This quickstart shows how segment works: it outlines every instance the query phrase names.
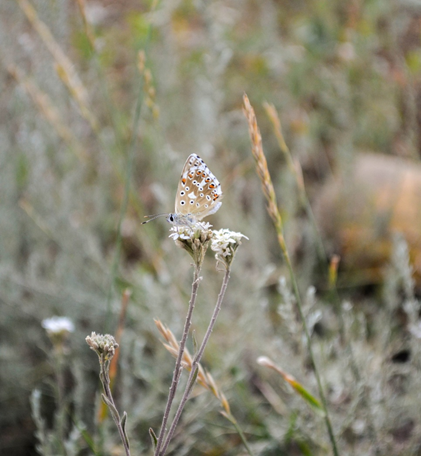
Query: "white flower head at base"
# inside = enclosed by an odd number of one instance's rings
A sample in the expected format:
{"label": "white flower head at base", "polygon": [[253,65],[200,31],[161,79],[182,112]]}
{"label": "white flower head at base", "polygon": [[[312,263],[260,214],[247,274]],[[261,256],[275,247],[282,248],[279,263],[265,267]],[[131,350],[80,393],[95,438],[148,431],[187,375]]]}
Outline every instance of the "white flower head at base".
{"label": "white flower head at base", "polygon": [[69,336],[75,329],[73,322],[69,318],[65,317],[53,316],[53,317],[45,319],[41,322],[42,326],[46,331],[48,336],[56,349],[60,351],[64,350],[64,346]]}
{"label": "white flower head at base", "polygon": [[222,262],[228,268],[234,257],[236,251],[241,244],[242,238],[249,239],[241,233],[237,232],[230,231],[229,229],[222,229],[218,231],[213,231],[213,236],[211,242],[211,248],[215,253],[215,257],[218,262]]}
{"label": "white flower head at base", "polygon": [[213,235],[213,231],[210,229],[211,225],[207,222],[194,222],[187,225],[177,226],[173,226],[170,230],[171,233],[169,237],[173,239],[178,247],[185,249],[192,257],[197,265],[201,264]]}
{"label": "white flower head at base", "polygon": [[69,318],[65,317],[53,316],[53,317],[42,320],[42,326],[50,336],[53,335],[57,335],[63,333],[69,333],[74,332],[74,324]]}

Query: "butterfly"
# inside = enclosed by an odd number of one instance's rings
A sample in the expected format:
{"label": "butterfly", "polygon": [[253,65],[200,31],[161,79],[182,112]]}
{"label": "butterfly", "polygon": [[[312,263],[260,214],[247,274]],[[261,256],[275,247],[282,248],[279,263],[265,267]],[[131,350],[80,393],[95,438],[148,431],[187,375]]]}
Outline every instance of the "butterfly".
{"label": "butterfly", "polygon": [[144,216],[150,219],[141,223],[144,224],[158,217],[163,216],[167,216],[167,221],[176,226],[189,226],[216,212],[220,208],[222,204],[221,200],[223,196],[220,183],[201,158],[196,154],[191,154],[187,159],[183,168],[178,185],[175,201],[175,212],[168,214],[160,214],[152,216]]}

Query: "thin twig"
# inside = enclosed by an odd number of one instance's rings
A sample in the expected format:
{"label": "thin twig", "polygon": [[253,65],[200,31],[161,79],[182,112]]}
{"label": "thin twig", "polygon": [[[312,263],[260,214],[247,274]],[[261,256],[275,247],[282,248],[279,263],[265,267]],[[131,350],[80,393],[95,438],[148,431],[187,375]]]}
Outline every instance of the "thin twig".
{"label": "thin twig", "polygon": [[157,451],[156,455],[162,456],[164,455],[173,436],[176,427],[180,418],[185,405],[188,400],[195,383],[194,376],[197,375],[197,370],[207,344],[214,327],[216,320],[221,309],[222,302],[226,291],[230,276],[230,268],[227,266],[223,281],[214,311],[203,340],[199,349],[194,357],[191,369],[183,395],[164,443],[161,452]]}

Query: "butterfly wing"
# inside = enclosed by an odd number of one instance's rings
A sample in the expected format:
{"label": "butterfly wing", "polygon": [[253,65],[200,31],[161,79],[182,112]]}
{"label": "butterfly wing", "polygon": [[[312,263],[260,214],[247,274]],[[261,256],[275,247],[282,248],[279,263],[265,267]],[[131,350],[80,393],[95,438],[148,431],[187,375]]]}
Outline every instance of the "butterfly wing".
{"label": "butterfly wing", "polygon": [[178,186],[175,203],[175,213],[181,215],[193,215],[196,220],[202,220],[203,218],[216,212],[221,207],[222,192],[220,183],[201,158],[196,154],[191,154],[185,162]]}

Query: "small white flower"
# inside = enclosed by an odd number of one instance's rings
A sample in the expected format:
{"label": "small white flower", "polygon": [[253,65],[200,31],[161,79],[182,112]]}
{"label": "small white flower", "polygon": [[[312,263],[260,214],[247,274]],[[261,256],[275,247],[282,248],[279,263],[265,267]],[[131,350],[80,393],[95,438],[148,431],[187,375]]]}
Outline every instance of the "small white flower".
{"label": "small white flower", "polygon": [[412,324],[409,326],[409,330],[414,337],[418,339],[421,339],[421,322],[416,323],[418,324]]}
{"label": "small white flower", "polygon": [[215,253],[215,258],[219,261],[221,261],[227,264],[231,263],[235,252],[241,243],[242,238],[249,239],[241,233],[237,232],[230,231],[229,229],[222,229],[218,231],[213,231],[213,236],[211,242],[211,248]]}
{"label": "small white flower", "polygon": [[49,335],[54,335],[64,333],[69,333],[74,332],[75,328],[73,322],[69,318],[65,317],[54,316],[50,318],[44,319],[42,322],[42,327],[46,330]]}
{"label": "small white flower", "polygon": [[197,233],[201,231],[207,231],[212,226],[207,222],[196,222],[196,223],[189,225],[173,226],[170,230],[171,234],[168,236],[174,240],[180,239],[183,240],[192,240],[197,238]]}
{"label": "small white flower", "polygon": [[170,230],[171,233],[169,237],[173,239],[178,247],[182,248],[188,252],[192,257],[197,265],[201,265],[208,247],[210,240],[213,235],[211,228],[210,230],[211,225],[207,222],[194,222],[187,225],[181,225],[173,226]]}

